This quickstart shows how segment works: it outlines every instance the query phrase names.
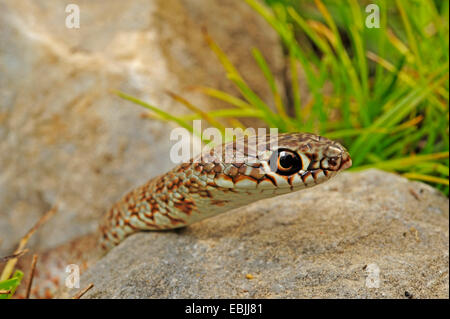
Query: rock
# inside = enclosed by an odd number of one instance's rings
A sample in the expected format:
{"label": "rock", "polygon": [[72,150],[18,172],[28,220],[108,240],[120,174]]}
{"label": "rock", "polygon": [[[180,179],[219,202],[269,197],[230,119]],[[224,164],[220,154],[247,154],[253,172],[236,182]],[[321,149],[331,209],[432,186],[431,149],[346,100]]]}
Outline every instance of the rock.
{"label": "rock", "polygon": [[81,276],[81,289],[91,282],[95,285],[84,297],[89,298],[408,298],[449,298],[449,200],[435,189],[423,183],[410,181],[396,175],[376,170],[355,173],[344,173],[329,182],[310,189],[258,202],[243,208],[208,219],[178,231],[139,233],[129,237]]}
{"label": "rock", "polygon": [[76,1],[80,9],[80,29],[67,29],[65,25],[67,3],[63,1],[49,3],[45,0],[27,1],[5,0],[0,2],[0,229],[0,255],[10,253],[27,230],[53,205],[58,205],[59,212],[33,236],[30,248],[50,248],[95,230],[100,216],[125,192],[174,166],[168,159],[170,144],[168,133],[173,126],[139,117],[145,110],[119,98],[109,91],[116,88],[177,114],[186,109],[166,95],[166,89],[178,93],[208,110],[214,102],[187,89],[192,85],[205,85],[230,91],[230,85],[219,62],[203,39],[201,28],[205,25],[210,34],[247,78],[251,86],[268,101],[272,100],[270,90],[251,55],[251,47],[260,48],[278,78],[284,73],[284,61],[277,35],[261,17],[240,0],[213,1],[207,0],[138,0],[130,2],[112,0],[106,5],[86,0]]}

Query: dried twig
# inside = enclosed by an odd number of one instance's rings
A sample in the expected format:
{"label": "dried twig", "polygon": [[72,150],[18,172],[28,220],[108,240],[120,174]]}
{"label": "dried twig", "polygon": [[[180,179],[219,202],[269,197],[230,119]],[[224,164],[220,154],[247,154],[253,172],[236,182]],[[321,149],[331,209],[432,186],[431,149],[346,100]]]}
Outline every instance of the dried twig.
{"label": "dried twig", "polygon": [[0,257],[0,262],[5,262],[13,258],[18,258],[22,256],[23,255],[28,252],[28,249],[25,249],[18,252],[8,256]]}
{"label": "dried twig", "polygon": [[420,201],[420,197],[415,190],[414,190],[410,188],[409,191],[412,196],[417,200]]}
{"label": "dried twig", "polygon": [[25,298],[28,299],[29,299],[31,288],[35,272],[35,269],[38,255],[34,254],[33,257],[29,276],[26,289],[26,293]]}
{"label": "dried twig", "polygon": [[[36,230],[52,216],[56,213],[57,209],[57,207],[55,206],[43,215],[38,221],[28,232],[21,240],[18,247],[14,253],[16,255],[19,251],[23,250],[29,239]],[[11,258],[7,263],[1,275],[0,280],[0,281],[7,280],[11,275],[17,262],[18,258]]]}
{"label": "dried twig", "polygon": [[88,286],[74,296],[72,299],[80,299],[87,291],[91,289],[94,285],[93,283],[90,283]]}

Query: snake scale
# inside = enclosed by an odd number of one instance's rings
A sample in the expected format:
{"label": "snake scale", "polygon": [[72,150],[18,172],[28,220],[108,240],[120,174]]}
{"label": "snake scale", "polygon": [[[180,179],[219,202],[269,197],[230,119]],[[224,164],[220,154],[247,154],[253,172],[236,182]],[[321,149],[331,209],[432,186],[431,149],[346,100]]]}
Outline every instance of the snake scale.
{"label": "snake scale", "polygon": [[[346,149],[339,143],[317,135],[306,133],[289,133],[270,136],[258,137],[257,143],[249,143],[246,137],[210,149],[187,162],[178,165],[163,175],[153,178],[143,185],[134,189],[128,193],[108,211],[100,225],[98,234],[89,235],[45,253],[40,258],[40,266],[37,270],[32,293],[34,297],[51,297],[56,288],[64,282],[66,264],[79,263],[84,270],[102,255],[95,247],[100,247],[104,253],[135,232],[146,230],[164,230],[182,227],[204,219],[248,204],[260,200],[308,188],[326,181],[342,170],[351,166],[351,159]],[[228,154],[232,154],[232,161],[225,160]]]}

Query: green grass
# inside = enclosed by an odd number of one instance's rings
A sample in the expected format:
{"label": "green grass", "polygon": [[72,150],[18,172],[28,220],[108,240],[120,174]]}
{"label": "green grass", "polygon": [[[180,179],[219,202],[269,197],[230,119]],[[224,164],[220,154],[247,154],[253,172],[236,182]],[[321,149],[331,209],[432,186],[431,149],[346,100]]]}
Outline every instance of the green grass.
{"label": "green grass", "polygon": [[[192,131],[191,120],[201,118],[222,130],[226,120],[236,126],[242,126],[238,118],[259,118],[269,127],[276,127],[282,132],[299,131],[316,133],[340,141],[348,148],[353,160],[352,171],[373,167],[401,174],[408,178],[420,180],[432,184],[448,196],[449,192],[449,100],[449,70],[448,21],[449,10],[447,1],[374,1],[380,8],[380,29],[365,28],[365,1],[349,0],[338,5],[333,1],[304,2],[284,0],[267,0],[270,7],[256,0],[245,0],[278,34],[286,52],[290,75],[290,94],[287,100],[282,99],[285,95],[276,84],[274,77],[264,57],[256,47],[251,51],[261,70],[261,75],[268,83],[273,95],[273,101],[265,101],[254,92],[218,45],[205,33],[205,38],[223,66],[230,81],[234,83],[240,94],[235,96],[210,87],[198,87],[199,92],[229,103],[229,108],[205,112],[180,97],[172,96],[193,111],[193,115],[175,116],[162,111],[158,108],[123,93],[118,93],[121,97],[150,109],[153,113],[152,118],[173,122]],[[300,96],[298,73],[299,65],[303,68],[305,75],[304,81],[312,97],[306,101]],[[323,94],[325,85],[332,87],[329,93]]]}
{"label": "green grass", "polygon": [[16,290],[20,284],[24,274],[19,270],[16,270],[13,275],[9,279],[0,281],[0,290],[9,291],[9,293],[7,294],[0,294],[0,299],[10,299],[14,294]]}

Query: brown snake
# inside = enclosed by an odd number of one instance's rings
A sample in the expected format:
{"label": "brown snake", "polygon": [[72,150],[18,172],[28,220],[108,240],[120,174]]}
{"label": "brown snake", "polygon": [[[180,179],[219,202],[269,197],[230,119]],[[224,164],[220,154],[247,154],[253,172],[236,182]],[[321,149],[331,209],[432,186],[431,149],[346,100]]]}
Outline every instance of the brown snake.
{"label": "brown snake", "polygon": [[[112,248],[134,232],[145,230],[163,230],[183,227],[204,219],[259,200],[296,191],[322,183],[334,176],[340,171],[351,166],[351,159],[345,148],[337,142],[316,135],[304,133],[288,133],[273,137],[265,136],[257,142],[253,149],[246,139],[237,140],[205,152],[186,163],[180,164],[165,174],[151,180],[127,194],[109,210],[100,226],[100,245],[104,251]],[[78,251],[77,246],[83,245],[84,252],[91,246],[99,245],[95,235],[83,238],[51,252],[44,254],[40,265],[45,268],[43,277],[53,277],[53,284],[61,284],[61,278],[67,275],[64,271],[64,266],[75,262],[88,265],[101,256],[95,249],[89,249],[90,254]],[[36,296],[45,297],[51,296],[48,281],[41,280],[34,292]],[[230,162],[225,160],[227,152],[231,152],[234,156]],[[242,141],[243,148],[236,147]],[[59,262],[55,262],[55,254]]]}

